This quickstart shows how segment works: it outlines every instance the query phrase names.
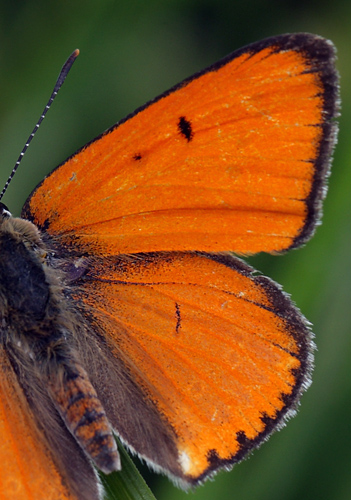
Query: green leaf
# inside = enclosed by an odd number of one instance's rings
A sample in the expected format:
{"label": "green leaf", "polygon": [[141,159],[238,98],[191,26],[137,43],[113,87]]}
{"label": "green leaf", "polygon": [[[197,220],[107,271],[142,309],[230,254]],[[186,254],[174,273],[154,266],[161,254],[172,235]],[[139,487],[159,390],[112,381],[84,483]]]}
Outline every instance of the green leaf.
{"label": "green leaf", "polygon": [[100,473],[101,480],[106,490],[105,499],[108,500],[156,500],[131,458],[117,438],[119,452],[121,457],[121,461],[122,467],[121,471],[107,475]]}

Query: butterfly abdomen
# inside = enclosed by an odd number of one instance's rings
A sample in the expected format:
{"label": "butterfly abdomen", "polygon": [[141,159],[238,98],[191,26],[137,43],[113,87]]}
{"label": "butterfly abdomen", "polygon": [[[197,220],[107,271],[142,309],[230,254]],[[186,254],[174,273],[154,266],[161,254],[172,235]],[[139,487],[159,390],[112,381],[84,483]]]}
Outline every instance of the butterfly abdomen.
{"label": "butterfly abdomen", "polygon": [[88,455],[94,462],[101,471],[108,473],[120,469],[120,460],[115,441],[112,434],[111,428],[101,403],[84,369],[77,364],[67,367],[62,377],[55,377],[50,380],[49,384],[52,398],[62,417],[68,428]]}

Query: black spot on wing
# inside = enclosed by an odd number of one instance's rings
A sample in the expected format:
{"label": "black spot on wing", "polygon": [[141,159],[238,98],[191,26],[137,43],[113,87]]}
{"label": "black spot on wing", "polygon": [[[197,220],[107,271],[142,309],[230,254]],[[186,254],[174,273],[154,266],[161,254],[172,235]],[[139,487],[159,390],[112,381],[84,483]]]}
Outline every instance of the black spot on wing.
{"label": "black spot on wing", "polygon": [[178,303],[175,303],[175,307],[176,325],[176,333],[178,334],[180,330],[181,326],[181,318],[180,307]]}
{"label": "black spot on wing", "polygon": [[179,131],[186,139],[189,143],[193,138],[193,132],[191,124],[184,116],[179,117],[178,125],[178,129]]}
{"label": "black spot on wing", "polygon": [[138,153],[134,155],[133,158],[135,161],[138,161],[142,159],[142,155],[139,153]]}

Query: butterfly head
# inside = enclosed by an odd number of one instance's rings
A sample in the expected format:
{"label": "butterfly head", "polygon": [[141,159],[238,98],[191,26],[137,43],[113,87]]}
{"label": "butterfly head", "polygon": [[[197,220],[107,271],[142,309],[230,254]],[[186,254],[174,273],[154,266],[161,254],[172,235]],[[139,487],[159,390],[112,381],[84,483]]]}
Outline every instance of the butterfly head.
{"label": "butterfly head", "polygon": [[12,215],[10,211],[9,211],[7,206],[4,204],[0,202],[0,215],[3,219],[4,218],[12,217]]}

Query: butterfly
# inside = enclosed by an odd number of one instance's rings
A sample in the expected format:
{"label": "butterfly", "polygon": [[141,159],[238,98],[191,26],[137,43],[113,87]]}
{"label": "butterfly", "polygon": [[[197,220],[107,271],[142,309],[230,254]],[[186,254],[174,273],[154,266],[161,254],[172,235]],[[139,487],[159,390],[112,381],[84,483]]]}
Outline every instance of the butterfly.
{"label": "butterfly", "polygon": [[276,36],[244,47],[159,96],[90,142],[43,179],[26,201],[20,218],[13,218],[5,204],[0,205],[0,317],[1,321],[0,378],[0,486],[3,499],[72,499],[97,500],[102,493],[94,467],[106,473],[121,469],[113,432],[154,470],[165,474],[183,489],[198,485],[221,468],[227,469],[244,458],[295,413],[301,395],[310,384],[314,343],[308,323],[279,285],[256,272],[236,256],[260,252],[281,253],[300,246],[311,237],[320,218],[331,154],[336,140],[338,107],[338,82],[333,44],[318,36],[304,33]]}

